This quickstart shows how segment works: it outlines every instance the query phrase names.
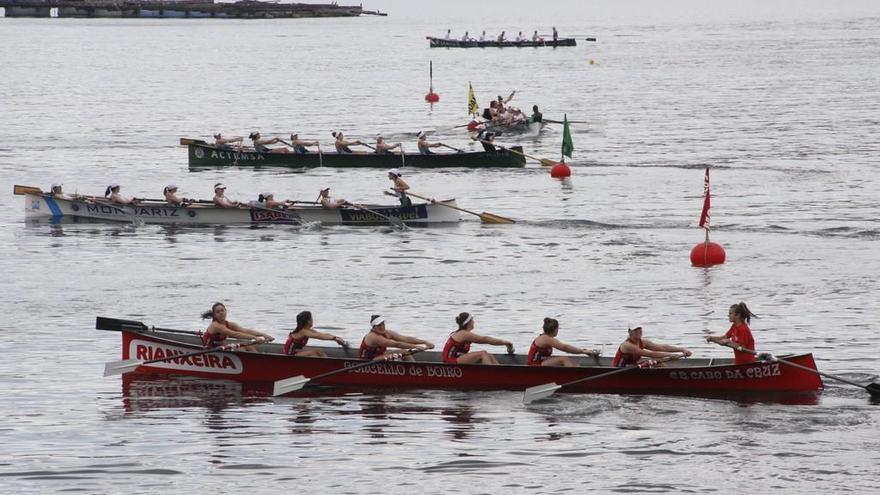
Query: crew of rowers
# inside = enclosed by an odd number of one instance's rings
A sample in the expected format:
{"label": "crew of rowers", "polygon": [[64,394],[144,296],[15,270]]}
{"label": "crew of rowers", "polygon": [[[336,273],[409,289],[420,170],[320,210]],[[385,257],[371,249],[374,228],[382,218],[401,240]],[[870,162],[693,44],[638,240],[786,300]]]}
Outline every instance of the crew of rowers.
{"label": "crew of rowers", "polygon": [[536,104],[532,106],[532,113],[530,116],[518,108],[506,105],[513,99],[516,92],[515,89],[506,99],[499,95],[496,100],[491,101],[488,108],[484,108],[481,116],[486,122],[473,122],[474,125],[482,125],[483,130],[487,127],[513,127],[525,125],[534,122],[543,122],[543,115]]}
{"label": "crew of rowers", "polygon": [[[478,39],[470,36],[467,30],[459,40],[463,42],[478,42],[497,41],[498,43],[513,42],[521,43],[529,41],[536,42],[544,42],[544,38],[538,34],[536,29],[530,38],[521,31],[517,35],[512,41],[506,37],[506,31],[502,31],[497,37],[492,35],[487,35],[484,29]],[[555,43],[558,39],[558,33],[555,27],[552,27],[552,41]],[[448,29],[444,39],[449,40],[454,39],[450,29]]]}
{"label": "crew of rowers", "polygon": [[[509,355],[514,355],[514,345],[508,340],[476,333],[474,315],[463,311],[455,319],[456,327],[449,335],[441,353],[443,362],[450,364],[471,364],[498,365],[499,361],[494,355],[484,350],[471,350],[472,344],[503,346]],[[358,357],[367,360],[396,360],[413,361],[412,353],[435,348],[433,343],[386,328],[386,318],[380,315],[371,315],[369,323],[370,329],[362,339],[358,351]],[[628,330],[627,339],[620,344],[612,361],[613,367],[663,367],[663,362],[692,356],[691,351],[684,347],[656,343],[643,337],[643,328],[637,327]],[[601,351],[574,346],[558,339],[560,327],[558,319],[544,318],[541,332],[532,342],[526,357],[529,366],[552,366],[571,367],[577,365],[570,356],[553,356],[554,350],[570,354],[583,355],[597,359]],[[226,306],[217,302],[201,316],[212,321],[201,336],[205,348],[223,346],[228,338],[252,341],[256,343],[272,342],[274,337],[260,331],[246,328],[228,320]],[[748,363],[755,360],[755,344],[748,325],[753,314],[743,302],[731,306],[728,319],[733,324],[725,335],[708,335],[705,340],[734,348],[736,364]],[[316,330],[311,312],[303,311],[296,316],[296,328],[290,331],[283,347],[284,354],[305,357],[327,357],[321,349],[306,347],[310,339],[331,341],[348,348],[348,344],[342,337]],[[252,345],[247,350],[255,350]]]}
{"label": "crew of rowers", "polygon": [[[259,194],[255,202],[243,203],[229,198],[225,195],[226,187],[223,183],[215,183],[214,188],[214,195],[211,201],[203,201],[178,196],[178,186],[174,184],[166,185],[163,190],[164,202],[174,206],[188,206],[194,203],[203,203],[212,204],[224,208],[253,207],[273,209],[285,209],[296,208],[295,204],[305,202],[290,200],[276,200],[272,192],[264,192]],[[412,201],[406,192],[410,187],[403,178],[403,174],[397,169],[387,170],[388,179],[392,182],[390,187],[384,194],[397,197],[402,207],[412,206]],[[104,201],[114,205],[127,206],[134,206],[146,200],[142,198],[128,197],[121,195],[121,185],[114,183],[105,188]],[[360,205],[349,202],[344,199],[329,196],[330,187],[321,190],[317,202],[325,208],[333,209],[351,206],[356,208]],[[80,199],[87,202],[95,202],[96,198],[88,196],[69,196],[64,193],[62,184],[52,184],[48,195],[62,199]]]}
{"label": "crew of rowers", "polygon": [[[307,141],[300,139],[297,132],[290,135],[289,142],[277,137],[265,138],[256,130],[249,135],[254,151],[262,153],[292,153],[303,154],[314,153],[308,148],[317,147],[317,152],[321,152],[320,143],[316,141]],[[341,131],[335,131],[331,133],[334,139],[334,147],[339,154],[350,154],[355,153],[352,149],[353,145],[369,148],[373,153],[380,154],[404,153],[402,143],[389,144],[381,134],[375,136],[375,144],[371,145],[359,140],[348,140]],[[219,149],[233,151],[241,151],[243,146],[243,137],[225,137],[220,133],[215,133],[214,138],[214,146]],[[440,142],[429,142],[425,131],[419,131],[417,135],[417,148],[420,154],[433,154],[430,148],[445,147],[458,151],[460,150]],[[280,144],[285,147],[269,147],[276,144]]]}

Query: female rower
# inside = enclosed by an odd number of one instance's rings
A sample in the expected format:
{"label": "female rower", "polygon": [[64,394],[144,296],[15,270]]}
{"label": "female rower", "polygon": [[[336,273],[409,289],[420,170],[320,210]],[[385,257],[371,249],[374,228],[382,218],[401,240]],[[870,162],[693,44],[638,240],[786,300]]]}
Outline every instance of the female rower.
{"label": "female rower", "polygon": [[178,188],[175,184],[168,184],[163,190],[163,194],[166,202],[171,205],[178,206],[186,206],[186,204],[196,202],[192,199],[180,198],[176,195]]}
{"label": "female rower", "polygon": [[294,153],[302,154],[306,154],[310,152],[305,146],[320,146],[319,141],[306,141],[300,140],[297,133],[295,133],[290,135],[290,141],[289,143],[292,148]]}
{"label": "female rower", "polygon": [[538,35],[538,31],[536,30],[535,30],[532,37],[532,41],[535,42],[541,42],[544,40]]}
{"label": "female rower", "polygon": [[284,144],[282,140],[278,138],[274,138],[262,139],[259,131],[255,131],[248,136],[252,140],[255,151],[263,153],[286,153],[289,151],[285,148],[270,148],[266,145],[275,144]]}
{"label": "female rower", "polygon": [[114,183],[106,188],[104,196],[109,199],[111,203],[122,205],[134,205],[141,201],[137,198],[129,198],[125,197],[120,194],[120,185]]}
{"label": "female rower", "polygon": [[497,42],[500,43],[504,43],[506,40],[505,35],[505,31],[502,31],[498,37],[497,38]]}
{"label": "female rower", "polygon": [[218,206],[225,208],[232,208],[240,206],[240,202],[231,200],[225,197],[225,192],[226,186],[221,183],[217,183],[214,187],[215,194],[213,198],[213,202]]}
{"label": "female rower", "polygon": [[639,326],[628,330],[628,337],[619,347],[612,363],[613,367],[624,367],[633,365],[650,367],[658,364],[651,359],[660,359],[674,357],[679,353],[684,357],[689,357],[692,353],[687,348],[663,344],[658,344],[642,338],[642,327]]}
{"label": "female rower", "polygon": [[734,348],[734,356],[736,364],[750,363],[755,361],[755,354],[744,351],[747,350],[755,351],[755,342],[749,327],[751,317],[757,317],[749,309],[744,302],[740,302],[731,306],[729,310],[729,320],[732,324],[729,330],[723,335],[710,335],[706,337],[707,341]]}
{"label": "female rower", "polygon": [[495,137],[495,133],[485,130],[481,131],[474,137],[472,139],[481,143],[483,147],[485,152],[492,153],[498,151],[494,144]]}
{"label": "female rower", "polygon": [[383,136],[381,134],[376,136],[376,140],[375,151],[376,154],[390,154],[391,150],[396,149],[401,147],[401,143],[399,143],[392,145],[387,144]]}
{"label": "female rower", "polygon": [[391,353],[387,352],[388,348],[405,349],[409,349],[418,346],[428,349],[435,348],[432,343],[413,337],[403,335],[386,329],[385,322],[385,318],[378,315],[371,315],[371,331],[363,338],[359,350],[359,354],[360,358],[369,360],[384,359],[394,359],[399,357],[407,361],[411,361],[414,359],[409,355],[401,356],[396,353]]}
{"label": "female rower", "polygon": [[406,182],[402,179],[402,173],[397,169],[392,169],[388,171],[388,177],[393,183],[391,189],[395,192],[391,193],[386,191],[386,194],[396,196],[400,201],[401,207],[407,207],[412,206],[412,201],[405,192],[410,189],[410,188]]}
{"label": "female rower", "polygon": [[481,42],[485,42],[486,40],[486,32],[487,31],[483,30],[479,40]]}
{"label": "female rower", "polygon": [[349,141],[345,140],[343,133],[335,131],[330,134],[335,138],[335,147],[338,153],[343,154],[349,154],[353,153],[350,147],[356,145],[363,146],[366,144],[358,140],[353,141]]}
{"label": "female rower", "polygon": [[350,203],[345,200],[346,199],[331,197],[329,195],[330,188],[325,188],[320,191],[320,201],[321,205],[325,208],[331,209],[335,209],[344,207]]}
{"label": "female rower", "polygon": [[299,357],[326,357],[326,353],[317,349],[304,349],[310,338],[321,340],[334,341],[343,347],[347,343],[340,337],[327,333],[320,332],[313,329],[313,319],[310,311],[302,311],[296,316],[297,324],[295,329],[289,333],[288,339],[284,345],[284,353],[290,355],[295,355]]}
{"label": "female rower", "polygon": [[[224,345],[227,338],[232,338],[244,340],[256,339],[260,342],[272,342],[274,338],[264,333],[257,330],[244,328],[234,322],[227,320],[227,311],[225,305],[218,302],[213,305],[210,311],[206,312],[201,315],[203,319],[211,318],[211,322],[205,331],[202,335],[202,343],[205,348],[211,348]],[[245,346],[241,349],[252,351],[255,350],[255,346]]]}
{"label": "female rower", "polygon": [[[241,137],[226,138],[222,137],[221,133],[214,134],[215,144],[214,142],[216,148],[226,150],[232,150],[236,149],[240,151],[243,144],[243,138]],[[229,143],[238,143],[238,147],[234,148]]]}
{"label": "female rower", "polygon": [[531,366],[555,366],[572,367],[576,365],[572,359],[566,356],[550,357],[554,349],[573,354],[582,354],[593,357],[598,357],[599,351],[583,348],[579,348],[559,341],[556,337],[559,330],[559,324],[557,320],[552,318],[545,318],[543,324],[543,333],[534,340],[528,353],[528,364]]}
{"label": "female rower", "polygon": [[258,199],[258,203],[262,206],[269,208],[282,208],[286,207],[290,205],[290,201],[278,201],[274,199],[274,194],[270,192],[259,193]]}
{"label": "female rower", "polygon": [[427,135],[424,131],[420,131],[417,136],[418,136],[418,140],[417,144],[419,152],[424,155],[433,154],[430,148],[434,148],[442,146],[442,143],[429,143],[427,140]]}
{"label": "female rower", "polygon": [[62,199],[71,199],[63,193],[63,184],[53,183],[50,188],[50,190],[48,194],[50,197]]}
{"label": "female rower", "polygon": [[473,316],[466,312],[462,312],[455,319],[459,329],[451,333],[443,349],[442,356],[444,362],[450,364],[475,364],[498,365],[499,363],[493,355],[484,350],[471,352],[470,347],[472,343],[492,345],[505,345],[509,354],[514,352],[513,344],[509,341],[488,336],[479,335],[473,332],[475,324]]}

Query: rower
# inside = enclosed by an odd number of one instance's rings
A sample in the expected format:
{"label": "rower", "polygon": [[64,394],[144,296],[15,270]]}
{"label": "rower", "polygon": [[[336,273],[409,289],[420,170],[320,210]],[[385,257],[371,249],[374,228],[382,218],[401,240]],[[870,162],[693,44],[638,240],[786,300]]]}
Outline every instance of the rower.
{"label": "rower", "polygon": [[508,354],[514,354],[513,344],[509,341],[489,336],[478,335],[473,330],[475,325],[473,316],[466,312],[462,312],[455,319],[459,329],[451,333],[443,349],[442,356],[444,362],[450,364],[475,364],[498,365],[499,363],[495,356],[484,350],[471,352],[470,347],[472,343],[506,346]]}
{"label": "rower", "polygon": [[50,188],[48,195],[51,197],[61,199],[71,199],[63,193],[63,184],[53,183]]}
{"label": "rower", "polygon": [[392,189],[395,192],[385,192],[386,195],[390,195],[398,197],[399,200],[402,207],[407,207],[412,206],[412,201],[406,193],[406,191],[410,188],[406,182],[402,179],[402,173],[397,169],[392,169],[388,171],[388,178],[393,182]]}
{"label": "rower", "polygon": [[243,137],[224,138],[221,133],[217,133],[213,135],[215,140],[214,144],[216,148],[226,150],[235,150],[229,143],[238,143],[237,150],[240,151],[243,144]]}
{"label": "rower", "polygon": [[334,341],[341,346],[345,346],[346,342],[340,337],[328,333],[324,333],[314,330],[313,325],[313,319],[310,311],[303,311],[296,315],[297,324],[295,329],[290,332],[283,349],[285,354],[300,357],[326,357],[326,353],[318,349],[304,349],[310,338],[328,341]]}
{"label": "rower", "polygon": [[483,146],[485,151],[488,152],[493,153],[497,151],[497,149],[494,145],[495,133],[489,131],[485,130],[480,131],[472,140],[480,141]]}
{"label": "rower", "polygon": [[710,335],[706,337],[707,341],[731,347],[734,349],[735,364],[741,364],[750,363],[755,361],[755,342],[749,327],[751,317],[756,317],[743,302],[730,306],[728,317],[731,326],[727,332],[723,335]]}
{"label": "rower", "polygon": [[499,112],[503,111],[505,107],[505,105],[511,101],[514,97],[517,90],[513,90],[509,96],[505,99],[500,95],[497,96],[498,108],[497,108]]}
{"label": "rower", "polygon": [[538,122],[538,123],[542,122],[543,116],[543,114],[539,111],[539,107],[537,105],[533,105],[533,113],[531,117],[531,122]]}
{"label": "rower", "polygon": [[274,194],[270,192],[266,192],[258,194],[258,203],[262,206],[272,209],[279,208],[285,208],[290,205],[291,201],[278,201],[274,199]]}
{"label": "rower", "polygon": [[349,146],[359,145],[363,147],[364,143],[358,140],[354,141],[346,141],[342,132],[335,131],[330,134],[335,138],[335,147],[338,153],[343,154],[349,154],[354,153]]}
{"label": "rower", "polygon": [[434,148],[442,146],[442,143],[429,143],[427,140],[427,135],[424,131],[420,131],[417,136],[418,136],[417,146],[420,154],[427,155],[434,153],[429,148]]}
{"label": "rower", "polygon": [[522,33],[522,31],[520,31],[516,37],[516,42],[521,42],[525,41],[525,39]]}
{"label": "rower", "polygon": [[172,184],[168,184],[163,190],[163,195],[167,203],[171,205],[178,206],[186,206],[186,203],[192,203],[196,201],[192,199],[182,198],[178,198],[176,194],[178,189],[176,185]]}
{"label": "rower", "polygon": [[214,187],[215,194],[213,198],[213,201],[215,205],[225,208],[232,208],[240,206],[240,202],[231,200],[225,197],[225,192],[226,186],[221,183],[217,183]]}
{"label": "rower", "polygon": [[617,367],[637,366],[642,367],[652,367],[657,365],[654,359],[675,357],[678,352],[684,357],[692,355],[691,351],[686,348],[663,344],[658,344],[642,338],[642,327],[639,326],[628,330],[628,338],[620,345],[612,362],[612,366]]}
{"label": "rower", "polygon": [[486,40],[486,32],[487,31],[483,30],[479,40],[481,42],[485,42]]}
{"label": "rower", "polygon": [[543,38],[540,37],[537,30],[535,30],[532,37],[532,41],[535,42],[543,42]]}
{"label": "rower", "polygon": [[562,342],[557,339],[559,328],[559,324],[557,320],[553,318],[544,318],[543,327],[543,333],[536,338],[532,343],[528,352],[527,361],[528,365],[533,366],[553,366],[572,367],[576,365],[572,359],[566,356],[551,357],[554,348],[563,352],[567,352],[571,354],[581,354],[593,357],[597,357],[600,353],[596,350],[576,347]]}
{"label": "rower", "polygon": [[290,140],[289,145],[293,148],[293,152],[299,154],[306,154],[310,152],[305,146],[320,146],[319,141],[306,141],[300,140],[297,133],[290,134]]}
{"label": "rower", "polygon": [[333,209],[343,208],[349,204],[345,199],[339,198],[330,197],[329,195],[330,187],[320,190],[320,203],[324,208]]}
{"label": "rower", "polygon": [[467,30],[464,35],[461,39],[462,42],[467,42],[471,41],[471,37],[470,39]]}
{"label": "rower", "polygon": [[401,143],[399,143],[392,145],[387,144],[383,136],[380,134],[376,136],[375,154],[390,154],[390,151],[401,147]]}
{"label": "rower", "polygon": [[412,356],[408,355],[401,356],[399,353],[387,353],[388,348],[405,349],[410,349],[416,347],[421,347],[425,349],[431,349],[435,346],[429,342],[413,337],[402,335],[396,332],[386,329],[385,322],[385,318],[378,315],[372,315],[370,323],[371,325],[371,330],[362,340],[359,350],[359,354],[360,358],[369,360],[384,359],[393,360],[402,359],[406,361],[413,361]]}
{"label": "rower", "polygon": [[266,145],[275,144],[283,144],[282,140],[278,138],[274,138],[262,139],[260,134],[258,131],[254,131],[248,136],[252,140],[255,151],[262,153],[288,153],[287,148],[270,148]]}
{"label": "rower", "polygon": [[497,42],[499,43],[503,43],[506,41],[505,36],[505,31],[502,31],[498,37],[497,38]]}
{"label": "rower", "polygon": [[[217,302],[211,308],[211,310],[206,312],[201,315],[203,319],[211,318],[211,322],[205,331],[202,335],[202,343],[204,348],[214,348],[224,345],[227,338],[232,338],[244,340],[256,338],[260,343],[265,342],[272,342],[274,338],[264,333],[257,330],[244,328],[237,324],[227,319],[227,310],[224,304]],[[243,350],[253,351],[256,350],[255,346],[243,346]]]}
{"label": "rower", "polygon": [[104,196],[106,198],[108,198],[111,203],[122,205],[134,205],[141,201],[137,198],[129,198],[125,197],[120,194],[120,185],[114,183],[106,188]]}

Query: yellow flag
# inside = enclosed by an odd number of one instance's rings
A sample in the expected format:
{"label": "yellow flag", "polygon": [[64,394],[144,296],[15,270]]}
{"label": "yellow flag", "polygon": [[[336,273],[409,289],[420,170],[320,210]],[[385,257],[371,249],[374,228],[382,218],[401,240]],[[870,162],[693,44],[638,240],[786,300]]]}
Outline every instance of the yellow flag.
{"label": "yellow flag", "polygon": [[469,81],[468,104],[468,113],[475,116],[479,115],[479,106],[475,97],[474,91],[470,82]]}

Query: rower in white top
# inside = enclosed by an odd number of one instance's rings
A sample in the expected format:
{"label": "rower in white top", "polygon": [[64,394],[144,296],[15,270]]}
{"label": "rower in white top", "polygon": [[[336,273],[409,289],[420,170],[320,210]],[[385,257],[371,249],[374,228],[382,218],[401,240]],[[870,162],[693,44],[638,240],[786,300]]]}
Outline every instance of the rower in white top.
{"label": "rower in white top", "polygon": [[225,208],[234,208],[240,206],[240,202],[231,200],[225,196],[225,192],[226,186],[221,183],[217,183],[214,187],[215,194],[213,198],[213,202],[218,206]]}
{"label": "rower in white top", "polygon": [[325,208],[332,209],[336,209],[344,207],[351,204],[342,198],[329,197],[330,187],[320,190],[320,201],[321,205]]}

